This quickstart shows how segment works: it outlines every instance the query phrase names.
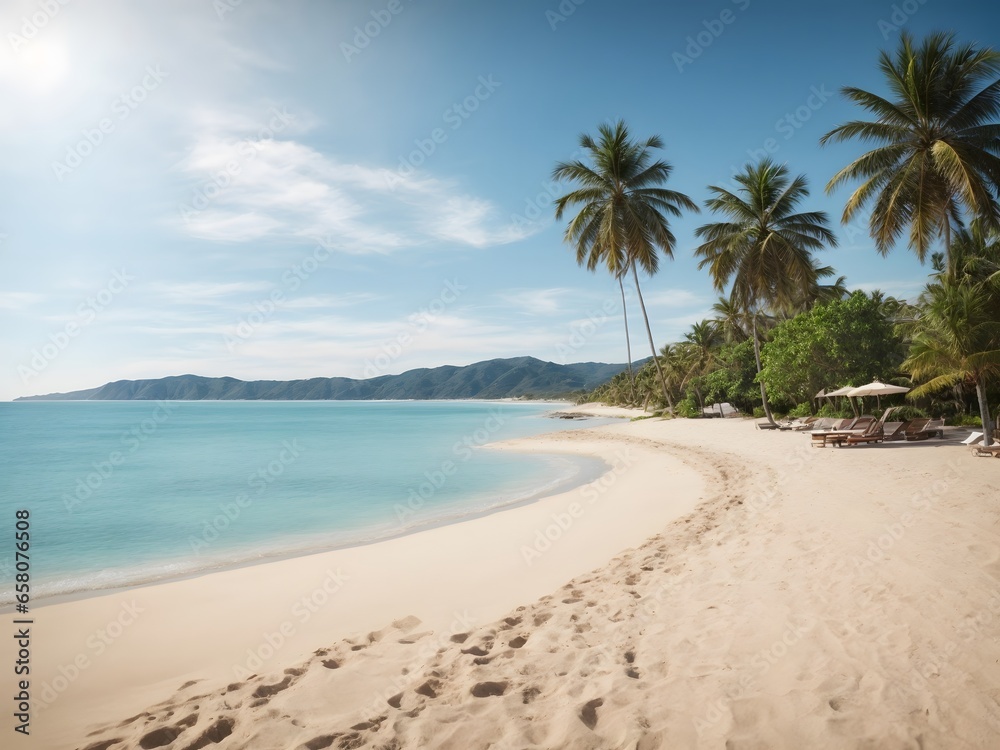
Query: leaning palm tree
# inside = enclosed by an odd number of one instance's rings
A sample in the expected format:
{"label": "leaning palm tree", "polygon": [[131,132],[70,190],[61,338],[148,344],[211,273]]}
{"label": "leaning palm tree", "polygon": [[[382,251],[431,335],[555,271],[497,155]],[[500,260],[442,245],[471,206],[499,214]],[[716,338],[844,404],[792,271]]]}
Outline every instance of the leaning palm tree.
{"label": "leaning palm tree", "polygon": [[989,380],[1000,374],[1000,325],[987,297],[980,288],[981,284],[958,283],[950,273],[939,274],[937,282],[929,284],[924,293],[923,306],[920,316],[911,326],[914,331],[909,357],[901,366],[915,378],[927,381],[910,391],[909,397],[920,397],[946,388],[967,385],[974,386],[978,399],[985,445],[990,445],[992,425],[986,392]]}
{"label": "leaning palm tree", "polygon": [[941,238],[948,254],[952,224],[960,225],[964,214],[981,217],[992,225],[1000,222],[1000,205],[997,200],[1000,182],[1000,78],[1000,54],[992,49],[956,44],[953,34],[933,34],[916,46],[911,36],[904,31],[894,56],[883,50],[878,61],[892,98],[846,86],[842,94],[876,117],[873,121],[855,120],[839,126],[821,138],[821,144],[855,139],[878,145],[838,172],[827,185],[827,193],[848,180],[862,180],[848,200],[841,219],[846,224],[869,203],[874,203],[868,226],[877,250],[884,256],[907,230],[908,244],[922,263],[934,239]]}
{"label": "leaning palm tree", "polygon": [[667,215],[679,216],[682,209],[699,210],[687,195],[662,187],[672,172],[672,166],[662,160],[654,160],[652,150],[664,147],[659,135],[642,140],[632,140],[624,121],[599,126],[597,139],[587,134],[580,136],[580,146],[589,154],[591,165],[579,160],[558,163],[553,171],[553,179],[573,181],[581,187],[555,200],[556,219],[560,220],[569,206],[580,205],[580,210],[567,226],[564,239],[576,248],[577,261],[592,270],[603,264],[621,285],[623,276],[631,270],[655,365],[665,398],[670,404],[670,395],[658,360],[639,282],[638,267],[653,276],[658,269],[660,251],[671,258],[676,241],[669,227]]}
{"label": "leaning palm tree", "polygon": [[796,206],[809,194],[805,175],[790,178],[787,167],[777,165],[769,158],[749,165],[733,179],[740,186],[736,192],[717,186],[708,187],[713,196],[705,202],[707,207],[728,220],[699,227],[694,234],[705,241],[694,252],[700,259],[699,268],[708,268],[716,290],[721,292],[732,282],[730,300],[750,318],[757,371],[764,411],[769,422],[774,423],[767,397],[765,385],[761,378],[760,329],[761,318],[767,310],[789,309],[805,297],[814,293],[820,269],[811,254],[825,245],[836,246],[836,238],[828,227],[828,218],[824,212],[795,213]]}

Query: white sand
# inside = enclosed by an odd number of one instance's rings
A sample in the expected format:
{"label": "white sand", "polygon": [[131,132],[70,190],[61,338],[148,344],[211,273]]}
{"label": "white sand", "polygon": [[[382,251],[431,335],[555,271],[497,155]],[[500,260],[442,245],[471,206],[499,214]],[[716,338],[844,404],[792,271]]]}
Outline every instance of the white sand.
{"label": "white sand", "polygon": [[[816,450],[805,435],[755,431],[750,421],[652,419],[519,442],[520,448],[595,453],[619,464],[598,483],[520,508],[366,547],[273,563],[39,609],[35,612],[33,692],[82,654],[88,663],[51,706],[32,718],[37,735],[17,746],[45,748],[123,747],[316,748],[330,747],[413,748],[992,748],[1000,728],[1000,460],[973,457],[952,441]],[[263,663],[246,665],[248,649],[267,652],[267,636],[282,644]],[[328,570],[346,577],[335,594],[319,594]],[[142,610],[131,624],[108,628],[132,601]],[[300,600],[313,595],[328,601],[310,613]],[[1,663],[12,663],[9,639],[2,639]],[[120,633],[103,645],[100,629]],[[547,550],[537,535],[547,532],[554,540]]]}

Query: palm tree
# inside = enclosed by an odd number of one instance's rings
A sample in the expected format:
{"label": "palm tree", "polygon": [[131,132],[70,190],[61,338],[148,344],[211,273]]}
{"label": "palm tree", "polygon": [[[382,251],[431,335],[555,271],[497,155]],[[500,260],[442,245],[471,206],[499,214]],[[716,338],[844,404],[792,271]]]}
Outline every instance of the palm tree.
{"label": "palm tree", "polygon": [[687,365],[686,384],[691,385],[699,402],[699,406],[704,409],[704,401],[698,379],[711,372],[714,366],[718,348],[722,342],[722,335],[716,322],[709,320],[703,320],[692,325],[692,329],[684,335],[688,357]]}
{"label": "palm tree", "polygon": [[581,187],[555,200],[557,221],[561,219],[567,207],[578,204],[582,207],[566,228],[564,239],[576,247],[577,261],[592,270],[603,263],[620,284],[624,275],[631,269],[653,357],[665,398],[671,403],[667,385],[658,361],[639,281],[637,266],[652,276],[658,269],[660,251],[671,258],[676,241],[669,227],[667,215],[679,217],[682,208],[698,212],[698,208],[687,195],[662,187],[673,170],[666,161],[653,159],[652,150],[664,148],[658,135],[644,141],[632,140],[624,120],[615,123],[599,125],[597,140],[587,134],[580,136],[580,147],[589,153],[591,165],[578,160],[558,163],[553,171],[553,179],[575,181]]}
{"label": "palm tree", "polygon": [[978,399],[985,445],[990,445],[992,425],[986,391],[988,380],[1000,373],[1000,326],[988,296],[983,294],[980,284],[958,283],[947,271],[925,289],[922,314],[913,325],[914,333],[909,357],[901,365],[916,379],[929,379],[910,392],[909,396],[918,397],[950,387],[973,385]]}
{"label": "palm tree", "polygon": [[774,424],[764,383],[760,378],[760,319],[766,310],[787,309],[816,287],[819,268],[814,261],[812,252],[838,243],[828,227],[828,218],[824,212],[793,213],[796,207],[809,194],[805,175],[791,179],[787,167],[777,165],[769,158],[749,165],[733,179],[740,186],[735,193],[717,186],[708,187],[713,196],[705,202],[707,207],[728,220],[699,227],[694,234],[705,241],[694,252],[700,259],[699,268],[708,267],[715,289],[721,292],[732,280],[731,301],[750,318],[758,378],[765,415]]}
{"label": "palm tree", "polygon": [[673,397],[674,391],[679,391],[683,387],[686,370],[684,358],[685,354],[681,345],[674,343],[668,343],[661,347],[657,357],[657,365],[660,369],[667,387],[666,395],[668,408],[673,414],[675,406]]}
{"label": "palm tree", "polygon": [[878,61],[893,100],[851,86],[841,90],[845,96],[875,116],[875,121],[854,120],[839,126],[821,138],[821,144],[855,139],[878,145],[835,174],[826,187],[828,193],[847,180],[861,179],[861,184],[848,199],[842,219],[846,225],[867,203],[875,202],[868,225],[877,250],[884,256],[907,229],[909,246],[922,263],[933,240],[942,237],[947,255],[952,224],[960,225],[964,211],[995,225],[1000,219],[1000,205],[997,201],[1000,179],[1000,125],[996,124],[1000,106],[1000,54],[992,49],[956,44],[953,34],[933,34],[916,47],[910,34],[904,32],[894,56],[883,50]]}
{"label": "palm tree", "polygon": [[713,304],[712,309],[716,316],[714,320],[724,339],[728,343],[740,343],[751,338],[747,331],[750,327],[749,320],[744,311],[735,303],[734,299],[720,296],[717,302]]}

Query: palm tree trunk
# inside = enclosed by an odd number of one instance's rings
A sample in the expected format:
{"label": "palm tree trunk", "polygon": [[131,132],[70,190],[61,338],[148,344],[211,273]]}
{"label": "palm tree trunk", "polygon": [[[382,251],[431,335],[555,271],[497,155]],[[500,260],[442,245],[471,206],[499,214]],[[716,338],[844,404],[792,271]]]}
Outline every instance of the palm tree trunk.
{"label": "palm tree trunk", "polygon": [[988,402],[986,396],[985,384],[982,378],[976,378],[976,390],[979,403],[980,415],[983,427],[983,446],[989,446],[992,442],[992,434],[991,436],[992,421],[990,417]]}
{"label": "palm tree trunk", "polygon": [[753,320],[753,337],[756,366],[760,388],[764,412],[768,422],[776,427],[776,423],[771,413],[767,397],[765,385],[760,376],[762,369],[757,321],[757,316],[755,312]]}
{"label": "palm tree trunk", "polygon": [[666,401],[672,415],[674,411],[674,403],[667,387],[664,375],[658,358],[649,323],[648,318],[640,288],[638,276],[634,262],[631,265],[637,293],[644,320],[654,364],[658,374]]}
{"label": "palm tree trunk", "polygon": [[619,282],[622,300],[627,350],[627,366],[631,391],[632,403],[637,403],[637,398],[635,388],[635,381],[632,366],[632,359],[630,341],[627,317],[627,311],[625,294],[621,274],[617,278]]}

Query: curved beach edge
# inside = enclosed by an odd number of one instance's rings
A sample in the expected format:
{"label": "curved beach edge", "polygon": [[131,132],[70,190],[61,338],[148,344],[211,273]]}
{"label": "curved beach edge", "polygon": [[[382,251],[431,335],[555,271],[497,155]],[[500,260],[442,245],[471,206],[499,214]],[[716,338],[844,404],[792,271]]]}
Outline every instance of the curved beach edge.
{"label": "curved beach edge", "polygon": [[[998,462],[973,457],[952,439],[914,444],[815,450],[802,434],[758,432],[745,420],[646,420],[517,441],[500,449],[598,454],[614,467],[597,481],[538,503],[367,548],[377,555],[340,560],[321,555],[150,588],[141,613],[36,721],[55,730],[47,747],[82,747],[115,739],[111,749],[173,738],[178,748],[219,737],[230,747],[559,748],[764,746],[833,748],[875,746],[987,747],[1000,722],[995,686],[1000,683],[1000,523]],[[123,597],[78,602],[40,611],[63,636],[50,670],[128,601]],[[321,589],[324,569],[343,578],[310,618],[295,617],[295,603]],[[269,658],[247,665],[248,653],[279,631],[284,617],[294,628]]]}

